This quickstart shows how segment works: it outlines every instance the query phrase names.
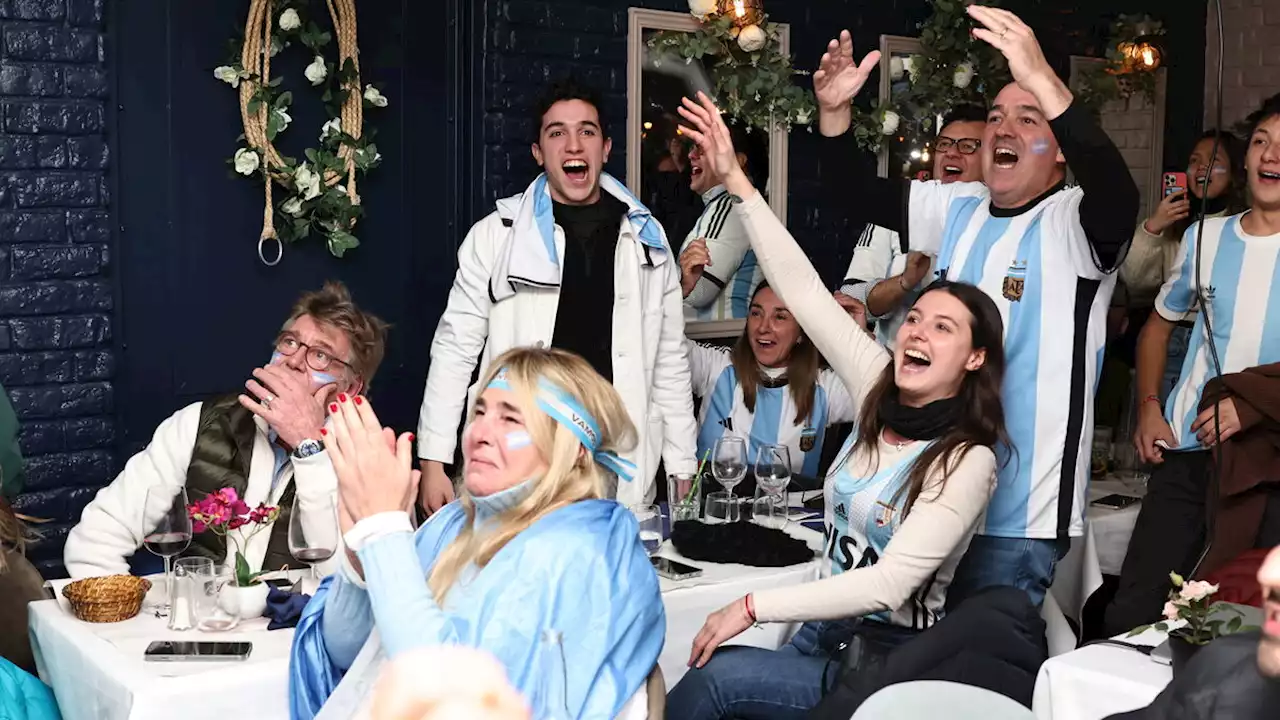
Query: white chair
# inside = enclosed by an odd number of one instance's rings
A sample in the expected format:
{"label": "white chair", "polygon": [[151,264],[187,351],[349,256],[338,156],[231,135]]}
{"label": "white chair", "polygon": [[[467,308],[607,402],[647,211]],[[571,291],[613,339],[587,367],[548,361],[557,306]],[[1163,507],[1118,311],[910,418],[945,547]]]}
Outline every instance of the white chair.
{"label": "white chair", "polygon": [[912,681],[888,686],[873,694],[856,711],[850,720],[932,720],[936,718],[951,720],[1036,720],[1032,711],[1009,698],[986,689],[947,681]]}

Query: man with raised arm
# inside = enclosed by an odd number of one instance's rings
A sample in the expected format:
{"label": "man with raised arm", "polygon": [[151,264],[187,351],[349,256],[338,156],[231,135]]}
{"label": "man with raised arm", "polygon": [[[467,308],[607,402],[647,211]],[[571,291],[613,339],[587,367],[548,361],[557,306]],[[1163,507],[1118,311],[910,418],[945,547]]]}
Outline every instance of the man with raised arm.
{"label": "man with raised arm", "polygon": [[[1119,266],[1136,222],[1140,196],[1123,159],[1088,110],[1073,102],[1073,95],[1050,67],[1031,29],[1012,13],[1001,9],[969,5],[968,13],[977,24],[972,35],[1003,52],[1015,81],[1002,89],[989,111],[981,149],[985,184],[854,177],[847,189],[849,205],[868,222],[906,234],[908,248],[934,257],[935,277],[976,283],[996,301],[1004,319],[1007,366],[1003,397],[1010,440],[1002,454],[998,488],[952,586],[949,605],[989,585],[1017,585],[1040,603],[1071,537],[1082,535],[1093,425],[1093,399],[1105,343],[1107,311]],[[865,83],[881,54],[873,51],[857,64],[848,31],[830,43],[814,76],[821,134],[829,138],[844,135],[851,123],[851,101]],[[1070,163],[1079,187],[1066,186],[1066,164]]]}

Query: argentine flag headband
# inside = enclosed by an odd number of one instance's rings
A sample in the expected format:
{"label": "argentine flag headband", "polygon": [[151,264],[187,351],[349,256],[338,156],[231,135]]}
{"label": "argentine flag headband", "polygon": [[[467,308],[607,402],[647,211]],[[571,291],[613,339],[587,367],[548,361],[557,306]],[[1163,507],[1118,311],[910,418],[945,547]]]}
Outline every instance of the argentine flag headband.
{"label": "argentine flag headband", "polygon": [[[624,481],[631,482],[636,471],[635,465],[611,452],[600,449],[600,434],[598,422],[570,394],[545,379],[539,379],[537,390],[535,394],[537,405],[554,420],[570,430],[592,455],[595,461]],[[511,387],[507,379],[508,371],[504,366],[494,377],[487,387],[511,391]]]}

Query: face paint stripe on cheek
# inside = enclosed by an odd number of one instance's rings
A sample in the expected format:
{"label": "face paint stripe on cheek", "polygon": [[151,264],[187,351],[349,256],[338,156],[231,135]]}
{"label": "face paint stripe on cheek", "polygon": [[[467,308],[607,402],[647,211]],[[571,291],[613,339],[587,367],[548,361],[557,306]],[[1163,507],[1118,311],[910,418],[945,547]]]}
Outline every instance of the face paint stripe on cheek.
{"label": "face paint stripe on cheek", "polygon": [[507,433],[504,438],[506,449],[512,451],[527,447],[532,444],[532,439],[529,433],[523,430],[518,430]]}

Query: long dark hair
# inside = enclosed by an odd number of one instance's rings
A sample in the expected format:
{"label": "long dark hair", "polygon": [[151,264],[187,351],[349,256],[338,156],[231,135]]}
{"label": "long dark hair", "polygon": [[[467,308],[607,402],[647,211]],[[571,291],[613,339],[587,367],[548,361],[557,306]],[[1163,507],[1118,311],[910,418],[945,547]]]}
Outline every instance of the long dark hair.
{"label": "long dark hair", "polygon": [[[813,409],[817,382],[822,362],[820,353],[812,343],[807,341],[802,327],[799,343],[790,351],[786,373],[789,388],[796,410],[795,422],[799,424],[806,421]],[[748,411],[754,412],[757,390],[761,380],[759,364],[755,358],[748,333],[745,327],[731,351],[731,358],[737,380],[742,389],[744,404]],[[762,281],[752,293],[751,300],[752,304],[760,292],[769,287],[767,282]]]}
{"label": "long dark hair", "polygon": [[[1230,132],[1219,130],[1207,130],[1197,139],[1195,145],[1199,145],[1202,141],[1218,139],[1217,152],[1225,157],[1229,173],[1227,188],[1218,196],[1224,205],[1224,215],[1238,214],[1248,208],[1247,195],[1247,183],[1244,165],[1246,151],[1244,145],[1238,137]],[[1192,211],[1188,217],[1172,225],[1173,236],[1180,239],[1190,225],[1198,217],[1200,204],[1212,201],[1217,198],[1198,199],[1193,194],[1187,193],[1192,203]],[[1210,163],[1208,172],[1211,179],[1213,163]],[[1194,176],[1188,178],[1189,183],[1195,184]]]}
{"label": "long dark hair", "polygon": [[[903,517],[908,513],[923,489],[930,471],[936,466],[941,466],[943,483],[970,449],[980,446],[994,448],[1001,442],[1011,446],[1005,426],[1001,392],[1005,363],[1003,344],[1003,322],[997,306],[987,294],[972,284],[940,280],[931,284],[920,297],[933,292],[945,292],[960,300],[969,311],[973,349],[985,349],[985,361],[979,369],[966,374],[959,391],[960,415],[955,425],[925,449],[909,468]],[[877,464],[879,439],[886,426],[879,413],[881,401],[897,391],[892,361],[885,368],[864,399],[860,411],[855,441],[842,462],[852,457],[859,448],[865,448]]]}

